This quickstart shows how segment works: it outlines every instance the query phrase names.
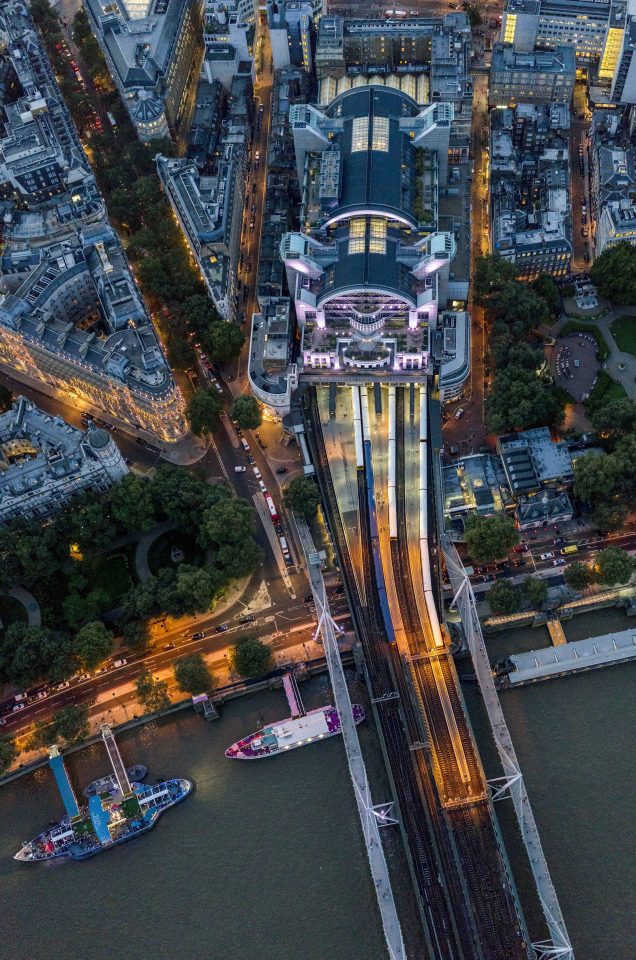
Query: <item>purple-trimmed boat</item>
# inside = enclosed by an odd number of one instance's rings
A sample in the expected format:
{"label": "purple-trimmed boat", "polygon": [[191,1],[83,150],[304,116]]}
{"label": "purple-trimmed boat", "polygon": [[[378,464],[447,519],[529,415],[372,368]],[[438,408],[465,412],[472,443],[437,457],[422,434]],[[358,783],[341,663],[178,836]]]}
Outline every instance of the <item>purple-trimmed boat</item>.
{"label": "purple-trimmed boat", "polygon": [[[292,749],[333,736],[341,732],[340,717],[336,708],[330,705],[270,725],[231,745],[225,752],[226,757],[233,759],[252,760],[274,756]],[[353,717],[356,724],[361,723],[365,716],[363,707],[358,704],[352,704]]]}

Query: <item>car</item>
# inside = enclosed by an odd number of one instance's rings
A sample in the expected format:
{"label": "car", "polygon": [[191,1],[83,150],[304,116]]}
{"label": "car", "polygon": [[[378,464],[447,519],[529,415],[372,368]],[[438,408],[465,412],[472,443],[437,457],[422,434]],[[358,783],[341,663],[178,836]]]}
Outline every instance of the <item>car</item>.
{"label": "car", "polygon": [[542,554],[541,554],[539,559],[542,561],[554,559],[554,552],[547,552]]}
{"label": "car", "polygon": [[75,675],[72,679],[78,682],[83,682],[87,680],[91,679],[91,674],[87,672],[83,672]]}
{"label": "car", "polygon": [[205,632],[203,631],[199,631],[192,634],[190,639],[193,640],[197,640],[201,639],[205,637]]}
{"label": "car", "polygon": [[248,454],[247,459],[248,463],[252,465],[255,463],[253,456],[249,455]]}
{"label": "car", "polygon": [[527,552],[529,548],[527,543],[520,543],[522,544],[518,544],[513,547],[513,552],[518,553],[523,553]]}
{"label": "car", "polygon": [[115,660],[112,665],[112,668],[118,668],[123,666],[127,664],[128,660],[125,658],[122,658]]}
{"label": "car", "polygon": [[229,625],[226,623],[227,624],[222,624],[214,628],[216,633],[221,633],[226,631],[229,629]]}
{"label": "car", "polygon": [[454,417],[457,421],[463,417],[465,412],[464,408],[460,408],[455,411]]}
{"label": "car", "polygon": [[49,693],[47,690],[39,690],[32,699],[37,700],[41,700],[48,697]]}
{"label": "car", "polygon": [[494,575],[490,574],[487,574],[482,577],[482,582],[490,582],[494,580],[495,579]]}
{"label": "car", "polygon": [[520,558],[514,561],[513,562],[513,566],[517,567],[521,567],[526,565],[526,559],[524,558]]}
{"label": "car", "polygon": [[70,681],[66,680],[67,681],[63,681],[55,686],[55,690],[58,691],[68,688],[70,685]]}
{"label": "car", "polygon": [[276,469],[276,474],[281,475],[285,474],[288,472],[288,468],[285,466]]}
{"label": "car", "polygon": [[223,393],[223,391],[221,385],[217,382],[219,381],[215,381],[215,385],[214,383],[216,389],[219,393]]}
{"label": "car", "polygon": [[175,648],[176,647],[176,643],[175,642],[166,643],[163,647],[164,650],[170,650]]}
{"label": "car", "polygon": [[562,537],[558,537],[553,541],[554,545],[556,545],[566,543],[566,538]]}
{"label": "car", "polygon": [[22,703],[16,703],[12,708],[12,712],[16,712],[24,709],[26,704]]}
{"label": "car", "polygon": [[567,561],[563,558],[558,558],[552,561],[552,565],[556,567],[565,565]]}
{"label": "car", "polygon": [[27,699],[27,695],[28,696],[26,692],[22,692],[20,693],[19,693],[14,696],[14,700],[16,703]]}
{"label": "car", "polygon": [[234,472],[237,473],[242,473],[246,472],[247,467],[243,466],[235,466],[234,468]]}
{"label": "car", "polygon": [[254,622],[255,618],[255,615],[251,614],[249,614],[239,620],[238,623],[242,625]]}

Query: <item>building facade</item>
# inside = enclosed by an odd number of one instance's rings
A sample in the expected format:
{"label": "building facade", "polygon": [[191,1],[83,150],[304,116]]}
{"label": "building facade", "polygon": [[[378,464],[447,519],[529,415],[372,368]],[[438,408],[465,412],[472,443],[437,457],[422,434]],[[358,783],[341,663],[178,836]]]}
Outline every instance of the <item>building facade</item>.
{"label": "building facade", "polygon": [[625,27],[626,0],[507,0],[504,8],[500,37],[504,43],[513,45],[518,52],[529,53],[536,49],[554,49],[560,46],[570,46],[574,49],[578,63],[583,67],[595,63],[599,65],[599,79],[611,80],[616,66]]}
{"label": "building facade", "polygon": [[519,103],[544,104],[560,103],[569,104],[572,97],[576,70],[574,49],[566,46],[557,47],[553,52],[536,51],[528,53],[522,53],[507,45],[496,43],[493,47],[489,87],[489,103],[491,107],[502,107],[513,106]]}
{"label": "building facade", "polygon": [[86,0],[85,6],[95,35],[101,47],[113,78],[142,142],[170,136],[181,146],[187,137],[194,109],[196,90],[204,53],[202,0]]}
{"label": "building facade", "polygon": [[0,213],[3,233],[0,257],[0,367],[27,384],[53,396],[63,396],[87,408],[104,412],[127,428],[141,429],[170,442],[185,434],[184,404],[117,237],[106,219],[104,205],[52,73],[51,67],[24,7],[6,5],[0,14],[0,33],[8,40],[0,51],[0,100],[8,120],[0,146]]}
{"label": "building facade", "polygon": [[59,417],[48,414],[23,397],[19,397],[8,411],[0,415],[0,524],[19,519],[44,519],[57,511],[73,497],[85,490],[104,491],[120,481],[129,472],[125,461],[111,436],[105,430],[91,427],[85,432],[72,427]]}

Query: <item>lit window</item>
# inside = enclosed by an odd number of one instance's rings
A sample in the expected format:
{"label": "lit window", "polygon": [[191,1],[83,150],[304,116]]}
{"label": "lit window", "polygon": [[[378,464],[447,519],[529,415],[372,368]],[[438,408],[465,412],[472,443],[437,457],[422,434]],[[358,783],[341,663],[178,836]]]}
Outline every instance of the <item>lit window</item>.
{"label": "lit window", "polygon": [[388,152],[389,136],[389,118],[377,116],[373,118],[373,127],[372,144],[371,149],[377,151]]}
{"label": "lit window", "polygon": [[371,218],[370,225],[369,253],[386,255],[386,231],[387,225],[385,219],[375,218]]}
{"label": "lit window", "polygon": [[352,139],[351,152],[359,152],[368,150],[368,117],[357,117],[353,119],[352,128]]}
{"label": "lit window", "polygon": [[349,224],[349,234],[348,255],[364,253],[365,249],[365,243],[366,223],[365,219],[352,219]]}

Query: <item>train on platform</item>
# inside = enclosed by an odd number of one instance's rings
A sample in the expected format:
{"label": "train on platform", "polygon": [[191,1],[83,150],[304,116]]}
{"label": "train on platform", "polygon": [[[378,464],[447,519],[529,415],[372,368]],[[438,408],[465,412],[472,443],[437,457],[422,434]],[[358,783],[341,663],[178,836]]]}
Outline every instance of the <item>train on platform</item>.
{"label": "train on platform", "polygon": [[365,464],[364,468],[365,473],[369,519],[371,549],[379,604],[387,640],[392,644],[396,642],[396,637],[389,606],[383,569],[377,519],[377,514],[375,496],[375,487],[371,456],[371,443],[368,439],[364,441]]}

